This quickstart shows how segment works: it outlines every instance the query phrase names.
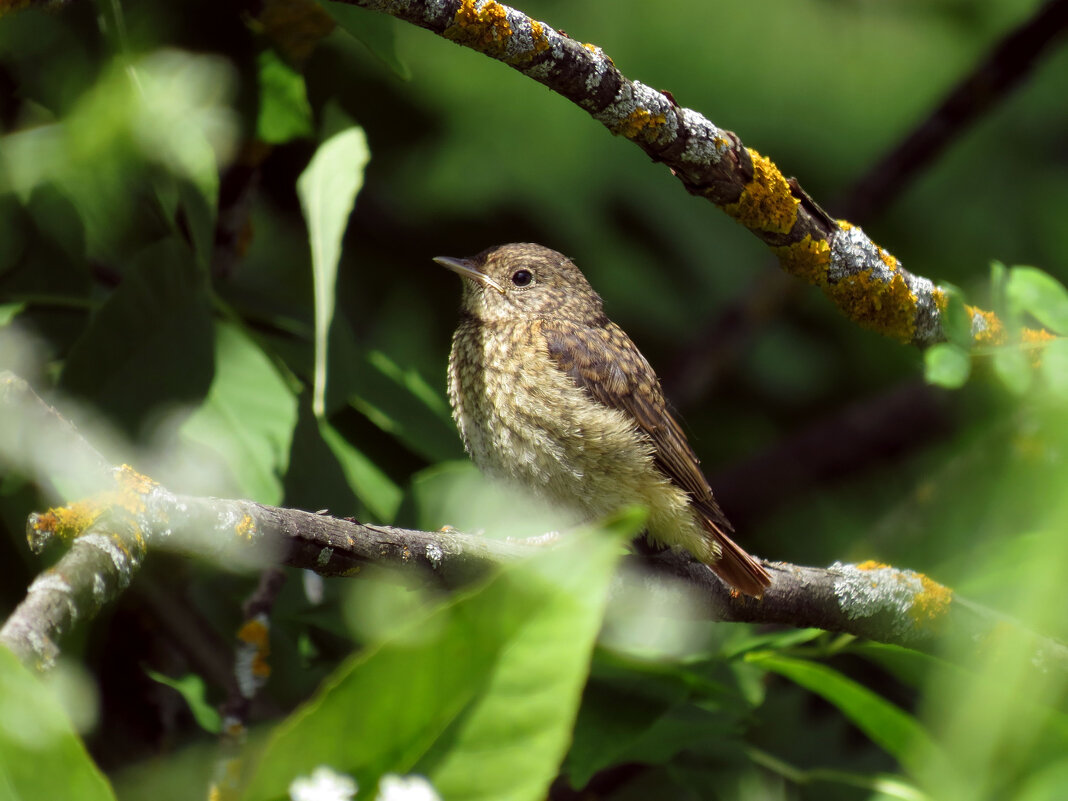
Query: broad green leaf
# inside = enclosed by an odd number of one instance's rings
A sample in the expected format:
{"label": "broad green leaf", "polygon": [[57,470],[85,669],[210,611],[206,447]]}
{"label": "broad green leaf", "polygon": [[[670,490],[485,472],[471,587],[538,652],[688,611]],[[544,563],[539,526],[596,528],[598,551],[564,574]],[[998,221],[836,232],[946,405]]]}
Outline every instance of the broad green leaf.
{"label": "broad green leaf", "polygon": [[971,316],[966,310],[964,296],[960,289],[950,284],[942,283],[939,287],[947,297],[947,306],[943,316],[943,331],[950,342],[964,348],[970,347],[973,343],[971,330],[972,326]]}
{"label": "broad green leaf", "polygon": [[323,4],[335,21],[348,33],[364,45],[377,58],[403,80],[409,80],[411,76],[410,68],[397,55],[395,37],[395,20],[383,14],[341,2],[328,1]]}
{"label": "broad green leaf", "polygon": [[200,402],[211,383],[213,370],[212,333],[207,281],[193,262],[192,253],[179,241],[166,240],[142,251],[118,288],[110,295],[70,353],[60,378],[63,390],[88,399],[128,431],[135,434],[151,413],[179,404]]}
{"label": "broad green leaf", "polygon": [[302,210],[308,227],[311,248],[315,301],[315,357],[313,409],[318,417],[324,415],[327,359],[327,336],[334,313],[336,278],[343,234],[363,182],[364,170],[370,156],[364,131],[354,126],[332,136],[319,147],[296,184]]}
{"label": "broad green leaf", "polygon": [[1017,266],[1010,269],[1005,289],[1009,302],[1014,308],[1029,313],[1046,328],[1056,333],[1068,335],[1068,289],[1052,276],[1034,267]]}
{"label": "broad green leaf", "polygon": [[35,801],[39,799],[77,799],[81,801],[114,801],[115,797],[107,780],[92,761],[54,696],[5,648],[0,647],[0,740],[0,797],[17,801]]}
{"label": "broad green leaf", "polygon": [[221,730],[221,720],[217,709],[207,701],[205,693],[205,683],[201,677],[192,673],[180,678],[173,678],[145,667],[145,672],[152,680],[169,687],[178,692],[186,702],[198,725],[209,733],[218,734]]}
{"label": "broad green leaf", "polygon": [[1016,346],[1008,345],[996,349],[993,355],[993,364],[996,375],[1008,390],[1015,395],[1021,396],[1027,391],[1031,384],[1033,372],[1029,359],[1029,354]]}
{"label": "broad green leaf", "polygon": [[929,383],[952,389],[959,388],[966,383],[970,373],[971,365],[970,354],[963,348],[953,343],[939,343],[930,347],[924,352],[925,374],[925,380]]}
{"label": "broad green leaf", "polygon": [[351,374],[345,378],[356,390],[348,399],[352,406],[366,416],[379,427],[398,438],[414,451],[433,463],[462,458],[463,451],[444,393],[434,390],[416,370],[403,368],[379,350],[357,355],[355,362],[350,363]]}
{"label": "broad green leaf", "polygon": [[256,129],[257,137],[271,144],[282,144],[297,138],[310,136],[313,132],[311,107],[308,101],[304,77],[281,59],[273,49],[267,48],[260,52],[258,59],[259,101]]}
{"label": "broad green leaf", "polygon": [[1055,394],[1061,398],[1068,400],[1068,339],[1059,339],[1050,342],[1045,346],[1041,354],[1041,371],[1047,387]]}
{"label": "broad green leaf", "polygon": [[326,420],[320,418],[318,427],[321,436],[339,463],[354,493],[379,522],[388,523],[393,520],[400,505],[403,493],[397,485],[370,460],[351,444]]}
{"label": "broad green leaf", "polygon": [[925,768],[930,766],[930,760],[938,757],[935,746],[925,728],[912,716],[870,690],[825,665],[783,656],[770,652],[747,654],[747,660],[769,671],[780,674],[823,698],[835,706],[873,741],[891,755],[913,776],[919,776]]}
{"label": "broad green leaf", "polygon": [[297,418],[297,398],[266,354],[243,330],[231,323],[219,323],[216,327],[216,375],[204,403],[181,427],[183,437],[217,453],[230,471],[242,496],[267,504],[279,504],[282,499],[281,478],[287,468],[291,441]]}
{"label": "broad green leaf", "polygon": [[356,777],[362,786],[371,786],[384,772],[425,774],[444,798],[489,799],[496,801],[543,800],[566,750],[619,547],[613,537],[577,537],[526,562],[504,568],[482,586],[459,595],[427,617],[406,622],[423,636],[399,636],[367,649],[342,666],[315,697],[279,727],[263,755],[244,799],[251,801],[281,797],[292,778],[323,764]]}

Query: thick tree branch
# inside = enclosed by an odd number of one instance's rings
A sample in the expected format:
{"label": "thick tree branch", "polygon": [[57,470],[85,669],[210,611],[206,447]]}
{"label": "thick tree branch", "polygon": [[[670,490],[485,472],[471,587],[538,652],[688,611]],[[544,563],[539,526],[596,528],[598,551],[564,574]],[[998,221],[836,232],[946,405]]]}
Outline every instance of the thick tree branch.
{"label": "thick tree branch", "polygon": [[[721,129],[694,110],[681,107],[671,95],[625,77],[600,47],[580,42],[495,0],[344,0],[356,5],[387,13],[501,61],[579,105],[614,134],[629,138],[654,160],[665,164],[690,193],[709,199],[770,246],[787,272],[819,287],[854,322],[906,342],[924,346],[946,339],[941,325],[947,297],[931,280],[906,271],[895,257],[869,239],[858,227],[833,219],[805,193],[795,179],[786,179],[772,161],[744,145],[734,133]],[[991,344],[1004,329],[993,313],[971,308],[973,335],[978,343]]]}
{"label": "thick tree branch", "polygon": [[[124,591],[149,551],[164,549],[205,557],[229,567],[283,565],[309,569],[325,576],[354,576],[368,563],[417,572],[450,588],[468,584],[495,568],[531,555],[550,545],[483,538],[449,530],[431,532],[372,525],[302,511],[266,506],[248,501],[180,496],[124,466],[109,469],[113,488],[93,498],[30,516],[27,529],[31,549],[38,552],[56,538],[71,542],[70,549],[55,566],[38,576],[0,631],[0,640],[28,663],[46,669],[59,654],[58,640],[77,624],[85,622]],[[761,601],[734,595],[707,568],[684,554],[667,552],[654,557],[629,557],[662,575],[684,582],[701,601],[701,614],[712,620],[770,623],[827,629],[920,649],[933,649],[943,635],[964,632],[977,650],[996,646],[997,633],[1010,623],[994,613],[954,598],[952,591],[921,574],[872,563],[817,568],[766,562],[774,581]],[[0,399],[7,405],[35,415],[44,426],[76,441],[81,437],[24,384],[8,374],[0,377]],[[1068,650],[1061,644],[1034,635],[1031,645],[1034,663],[1045,670],[1068,671]],[[15,428],[6,428],[0,453],[11,453]],[[73,449],[94,451],[85,443]]]}

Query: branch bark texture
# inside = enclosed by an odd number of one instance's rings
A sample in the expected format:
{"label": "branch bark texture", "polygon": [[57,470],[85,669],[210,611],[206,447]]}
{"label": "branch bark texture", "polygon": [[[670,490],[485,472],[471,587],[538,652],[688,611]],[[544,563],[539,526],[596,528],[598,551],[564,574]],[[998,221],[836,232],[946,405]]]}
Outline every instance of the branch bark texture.
{"label": "branch bark texture", "polygon": [[[665,164],[690,193],[709,199],[772,248],[786,272],[818,286],[854,322],[904,342],[924,346],[944,340],[943,316],[947,303],[946,294],[929,279],[906,271],[897,259],[848,222],[834,220],[792,179],[787,179],[771,160],[743,144],[736,134],[720,128],[695,110],[680,106],[671,95],[625,77],[600,47],[583,43],[496,0],[344,0],[352,4],[386,13],[501,61],[580,106],[613,133],[631,140],[654,160]],[[978,344],[996,344],[1004,335],[1003,325],[992,312],[969,307],[973,337]]]}
{"label": "branch bark texture", "polygon": [[[152,550],[165,549],[208,558],[229,568],[262,568],[280,564],[311,570],[321,575],[351,577],[371,563],[421,573],[425,579],[450,588],[465,586],[492,571],[552,546],[552,542],[497,540],[448,529],[434,532],[365,524],[352,520],[238,500],[181,496],[125,466],[105,468],[102,458],[61,415],[42,401],[24,381],[8,373],[0,376],[0,419],[13,420],[12,409],[36,420],[38,435],[50,442],[66,442],[69,452],[86,454],[96,477],[106,473],[112,486],[96,496],[28,517],[27,532],[30,549],[39,553],[56,539],[70,545],[56,565],[40,574],[0,630],[0,641],[27,663],[46,670],[60,653],[59,640],[76,626],[87,622],[129,586],[141,564]],[[875,563],[837,564],[824,568],[764,562],[774,581],[761,600],[735,595],[705,566],[683,553],[667,552],[657,555],[628,557],[643,569],[621,573],[620,592],[626,592],[626,581],[673,580],[685,583],[700,600],[700,614],[711,620],[816,627],[923,650],[935,650],[946,635],[964,634],[977,652],[997,646],[1007,626],[1020,628],[1002,616],[954,597],[952,591],[922,574]],[[1027,634],[1033,664],[1044,671],[1068,672],[1068,649],[1062,643]],[[0,454],[17,452],[24,426],[0,426]]]}

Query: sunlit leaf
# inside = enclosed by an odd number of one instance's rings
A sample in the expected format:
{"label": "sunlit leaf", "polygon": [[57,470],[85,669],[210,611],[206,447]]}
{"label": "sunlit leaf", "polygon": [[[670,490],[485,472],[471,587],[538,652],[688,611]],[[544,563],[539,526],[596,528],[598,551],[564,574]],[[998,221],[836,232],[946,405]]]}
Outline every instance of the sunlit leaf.
{"label": "sunlit leaf", "polygon": [[1068,289],[1051,275],[1033,267],[1016,266],[1010,269],[1005,289],[1008,300],[1014,307],[1030,314],[1044,326],[1054,332],[1068,335]]}
{"label": "sunlit leaf", "polygon": [[340,257],[342,237],[358,193],[363,183],[364,169],[370,157],[365,134],[360,127],[351,127],[327,139],[319,148],[297,182],[297,190],[309,232],[315,292],[315,371],[313,395],[313,409],[318,417],[324,414],[327,358],[327,336],[334,312],[337,269]]}
{"label": "sunlit leaf", "polygon": [[402,497],[402,490],[369,459],[350,443],[326,420],[320,419],[318,427],[321,436],[339,463],[348,482],[354,493],[380,523],[388,523],[394,519]]}
{"label": "sunlit leaf", "polygon": [[236,481],[238,490],[243,496],[263,503],[278,504],[282,498],[281,476],[288,465],[290,444],[297,418],[297,399],[291,389],[262,349],[240,328],[230,322],[216,325],[216,373],[205,401],[181,428],[183,436],[218,454]]}
{"label": "sunlit leaf", "polygon": [[928,383],[951,389],[959,388],[967,382],[971,368],[971,361],[969,353],[963,348],[955,344],[949,343],[939,343],[930,347],[924,352],[925,378]]}
{"label": "sunlit leaf", "polygon": [[997,348],[993,355],[993,364],[995,373],[1004,386],[1012,393],[1016,395],[1023,395],[1030,387],[1033,375],[1033,370],[1029,360],[1029,355],[1019,348],[1010,345]]}
{"label": "sunlit leaf", "polygon": [[82,801],[114,801],[115,797],[106,779],[93,762],[55,699],[8,649],[0,648],[0,730],[0,797],[17,801],[36,799],[78,799]]}
{"label": "sunlit leaf", "polygon": [[430,632],[429,637],[399,637],[368,649],[342,666],[317,696],[280,727],[260,760],[257,772],[245,796],[248,801],[278,797],[292,778],[323,764],[356,776],[361,785],[372,783],[385,772],[425,774],[444,798],[481,798],[508,801],[543,800],[565,752],[618,551],[618,544],[610,537],[576,538],[565,546],[547,552],[526,563],[506,568],[481,587],[462,594],[424,619],[401,622]]}
{"label": "sunlit leaf", "polygon": [[308,101],[304,77],[281,59],[273,49],[268,48],[261,51],[258,59],[259,101],[256,135],[266,143],[281,144],[296,138],[309,136],[313,133],[311,108]]}
{"label": "sunlit leaf", "polygon": [[1049,342],[1043,349],[1041,355],[1041,370],[1046,386],[1055,394],[1062,398],[1068,400],[1068,339],[1059,339]]}
{"label": "sunlit leaf", "polygon": [[221,730],[221,719],[217,709],[206,700],[204,679],[195,674],[188,674],[180,678],[174,678],[150,669],[146,668],[145,672],[152,679],[157,682],[173,689],[180,694],[187,704],[198,725],[209,733],[218,734]]}
{"label": "sunlit leaf", "polygon": [[943,331],[950,342],[964,348],[969,347],[972,343],[972,323],[971,316],[966,309],[964,296],[960,289],[950,284],[942,282],[939,287],[947,297],[947,304],[943,316]]}

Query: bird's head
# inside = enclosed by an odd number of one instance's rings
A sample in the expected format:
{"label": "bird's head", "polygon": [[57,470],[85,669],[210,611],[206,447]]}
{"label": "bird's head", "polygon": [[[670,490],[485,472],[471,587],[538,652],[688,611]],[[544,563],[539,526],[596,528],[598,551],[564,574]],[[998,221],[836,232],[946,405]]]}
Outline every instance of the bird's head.
{"label": "bird's head", "polygon": [[471,258],[436,257],[434,261],[463,277],[463,307],[468,314],[484,322],[496,322],[519,318],[560,317],[580,322],[591,323],[603,317],[602,301],[573,262],[558,252],[536,244],[516,243],[490,248]]}

